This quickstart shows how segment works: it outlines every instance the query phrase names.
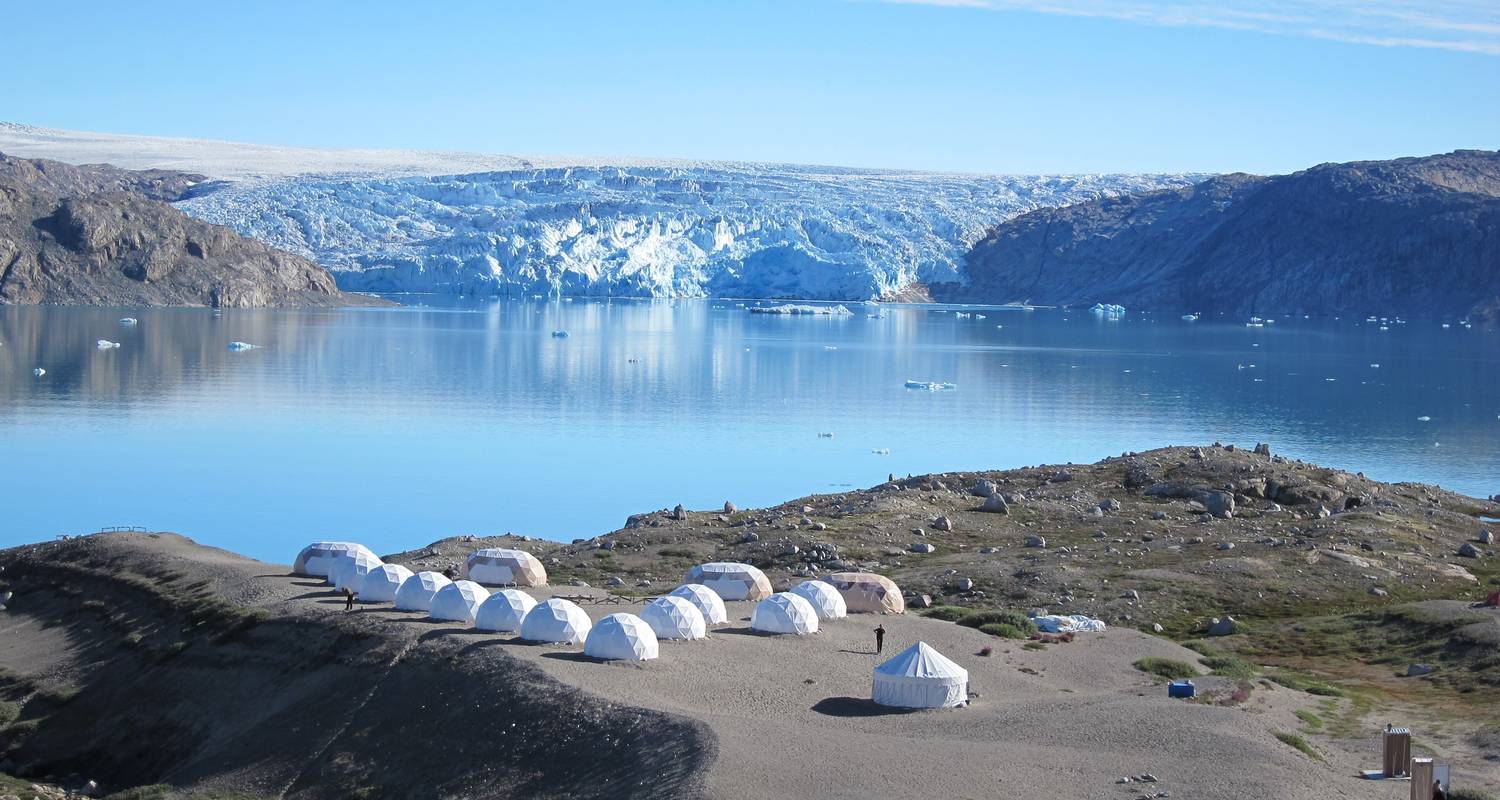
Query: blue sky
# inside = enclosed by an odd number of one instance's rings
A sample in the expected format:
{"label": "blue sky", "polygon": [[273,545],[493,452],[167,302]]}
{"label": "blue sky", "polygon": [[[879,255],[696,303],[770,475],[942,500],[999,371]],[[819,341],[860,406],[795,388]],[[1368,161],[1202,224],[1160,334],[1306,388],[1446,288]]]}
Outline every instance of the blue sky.
{"label": "blue sky", "polygon": [[1282,0],[1204,4],[1161,0],[800,0],[796,2],[557,2],[167,3],[8,3],[7,68],[0,76],[0,119],[61,128],[333,147],[403,147],[509,153],[674,156],[985,172],[1221,171],[1282,172],[1325,161],[1423,154],[1465,147],[1500,149],[1500,5],[1472,0]]}

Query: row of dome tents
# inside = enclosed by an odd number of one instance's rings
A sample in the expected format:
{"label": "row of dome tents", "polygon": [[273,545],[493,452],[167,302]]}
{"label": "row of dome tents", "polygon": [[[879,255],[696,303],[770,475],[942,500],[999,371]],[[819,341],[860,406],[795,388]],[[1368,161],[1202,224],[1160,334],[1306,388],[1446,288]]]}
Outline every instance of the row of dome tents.
{"label": "row of dome tents", "polygon": [[[603,660],[648,660],[658,658],[660,639],[704,639],[710,626],[728,622],[724,599],[756,601],[751,628],[767,633],[801,635],[817,632],[820,620],[840,619],[852,611],[902,613],[905,605],[899,588],[887,578],[870,573],[834,573],[825,580],[806,580],[786,592],[774,593],[765,574],[753,565],[718,561],[692,567],[684,584],[646,604],[640,615],[617,612],[593,623],[580,606],[560,597],[541,602],[517,588],[503,588],[492,592],[481,583],[545,586],[546,571],[535,557],[523,551],[494,548],[477,551],[466,560],[462,578],[454,580],[432,570],[415,573],[402,565],[386,564],[361,544],[321,541],[303,549],[294,563],[294,573],[324,577],[338,589],[356,592],[365,602],[392,602],[398,610],[425,611],[434,619],[470,622],[479,630],[518,633],[523,640],[584,646],[585,655]],[[906,707],[949,707],[967,703],[967,672],[921,641],[874,668],[871,697],[879,704]]]}

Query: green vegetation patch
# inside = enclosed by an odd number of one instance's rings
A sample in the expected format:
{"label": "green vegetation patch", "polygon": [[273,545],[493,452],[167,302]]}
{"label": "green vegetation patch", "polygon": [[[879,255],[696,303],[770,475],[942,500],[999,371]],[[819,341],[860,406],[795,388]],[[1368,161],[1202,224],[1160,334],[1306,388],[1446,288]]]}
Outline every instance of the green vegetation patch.
{"label": "green vegetation patch", "polygon": [[1297,750],[1310,758],[1320,762],[1324,761],[1323,757],[1310,745],[1304,737],[1296,733],[1280,731],[1272,731],[1273,735],[1281,742]]}
{"label": "green vegetation patch", "polygon": [[967,615],[956,621],[960,625],[981,629],[985,626],[997,624],[1009,626],[1024,634],[1015,638],[1025,638],[1037,632],[1036,624],[1023,613],[1011,610],[978,611]]}
{"label": "green vegetation patch", "polygon": [[1494,795],[1479,789],[1471,788],[1459,788],[1449,792],[1448,797],[1452,800],[1495,800]]}
{"label": "green vegetation patch", "polygon": [[1198,676],[1200,672],[1193,666],[1185,662],[1161,657],[1145,657],[1136,661],[1133,665],[1137,670],[1171,680],[1180,680]]}
{"label": "green vegetation patch", "polygon": [[1300,709],[1295,712],[1297,717],[1302,720],[1310,731],[1320,730],[1324,724],[1322,719],[1314,712],[1308,709]]}
{"label": "green vegetation patch", "polygon": [[994,636],[1011,639],[1026,639],[1030,634],[1012,625],[1005,623],[988,623],[983,625],[979,626],[978,630],[983,633]]}
{"label": "green vegetation patch", "polygon": [[918,613],[922,616],[952,622],[957,622],[977,612],[973,609],[958,606],[944,605],[934,606],[934,607],[922,610]]}

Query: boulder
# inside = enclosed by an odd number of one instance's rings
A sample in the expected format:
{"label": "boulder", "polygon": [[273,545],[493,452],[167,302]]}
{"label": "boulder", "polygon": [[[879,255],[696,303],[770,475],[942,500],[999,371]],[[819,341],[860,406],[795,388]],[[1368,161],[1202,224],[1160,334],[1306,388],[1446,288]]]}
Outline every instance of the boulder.
{"label": "boulder", "polygon": [[1209,514],[1217,518],[1227,519],[1233,516],[1236,507],[1234,496],[1228,492],[1217,490],[1212,490],[1204,493],[1200,499]]}
{"label": "boulder", "polygon": [[686,519],[686,512],[684,508],[680,503],[674,507],[671,513],[671,517],[673,520],[680,521]]}
{"label": "boulder", "polygon": [[1423,664],[1412,664],[1408,666],[1406,673],[1407,677],[1415,677],[1424,676],[1432,673],[1434,669],[1433,665]]}
{"label": "boulder", "polygon": [[1480,558],[1481,552],[1473,543],[1464,543],[1458,550],[1458,555],[1462,557],[1471,558]]}
{"label": "boulder", "polygon": [[738,509],[734,503],[726,501],[723,507],[723,514],[732,514],[737,513]]}
{"label": "boulder", "polygon": [[616,588],[625,586],[625,581],[620,576],[614,576],[605,584],[609,587]]}
{"label": "boulder", "polygon": [[1026,538],[1025,542],[1025,546],[1029,548],[1045,548],[1047,543],[1044,537],[1037,535],[1033,535]]}
{"label": "boulder", "polygon": [[1369,591],[1369,595],[1380,597],[1388,596],[1388,591],[1378,587],[1371,587]]}
{"label": "boulder", "polygon": [[968,578],[959,578],[953,582],[953,586],[957,591],[964,592],[970,591],[973,587],[973,581]]}
{"label": "boulder", "polygon": [[988,498],[995,496],[998,491],[998,487],[993,481],[987,480],[980,480],[970,489],[970,493],[975,496]]}
{"label": "boulder", "polygon": [[1265,443],[1257,443],[1254,448],[1253,452],[1257,455],[1265,456],[1269,458],[1272,454],[1269,444]]}
{"label": "boulder", "polygon": [[1478,543],[1489,545],[1494,544],[1495,540],[1495,536],[1494,533],[1488,530],[1482,530],[1477,538]]}
{"label": "boulder", "polygon": [[1010,509],[1008,504],[1002,496],[998,494],[993,494],[987,497],[979,509],[982,512],[1004,514],[1009,514]]}
{"label": "boulder", "polygon": [[912,553],[931,553],[935,551],[935,546],[929,543],[921,542],[911,544],[909,548]]}
{"label": "boulder", "polygon": [[760,537],[756,532],[746,532],[740,539],[740,543],[751,543],[759,541]]}
{"label": "boulder", "polygon": [[945,515],[936,518],[933,522],[933,526],[935,529],[947,532],[951,532],[954,528],[951,519]]}
{"label": "boulder", "polygon": [[1152,519],[1159,521],[1167,519],[1167,514],[1163,511],[1155,511],[1152,515]]}
{"label": "boulder", "polygon": [[1118,500],[1111,498],[1103,501],[1099,504],[1098,508],[1104,511],[1109,512],[1119,511],[1121,509],[1121,505]]}
{"label": "boulder", "polygon": [[617,545],[615,541],[611,539],[603,539],[597,543],[597,549],[604,550],[613,550]]}
{"label": "boulder", "polygon": [[1330,517],[1332,512],[1330,510],[1326,505],[1319,504],[1314,513],[1316,518],[1322,519]]}
{"label": "boulder", "polygon": [[906,599],[906,605],[911,608],[928,608],[932,606],[932,601],[930,596],[925,594],[912,595]]}

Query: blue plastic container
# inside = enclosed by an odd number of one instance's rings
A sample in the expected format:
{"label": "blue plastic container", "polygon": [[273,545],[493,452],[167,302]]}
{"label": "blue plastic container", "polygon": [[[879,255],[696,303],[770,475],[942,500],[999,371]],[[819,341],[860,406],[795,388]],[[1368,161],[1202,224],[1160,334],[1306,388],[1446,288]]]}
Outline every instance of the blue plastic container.
{"label": "blue plastic container", "polygon": [[1193,698],[1196,692],[1196,688],[1192,681],[1173,681],[1169,683],[1168,690],[1168,696],[1172,698]]}

